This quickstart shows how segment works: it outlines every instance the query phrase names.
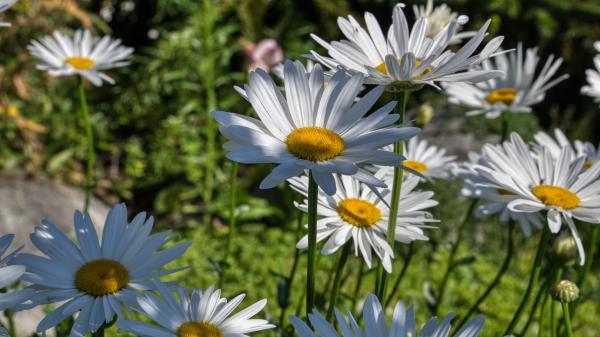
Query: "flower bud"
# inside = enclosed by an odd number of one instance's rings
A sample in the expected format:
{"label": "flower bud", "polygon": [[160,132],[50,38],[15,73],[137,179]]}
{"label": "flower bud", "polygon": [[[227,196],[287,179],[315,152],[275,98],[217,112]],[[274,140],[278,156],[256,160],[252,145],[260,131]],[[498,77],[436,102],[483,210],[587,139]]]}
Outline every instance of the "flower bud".
{"label": "flower bud", "polygon": [[578,252],[575,240],[570,234],[562,232],[554,241],[550,253],[550,258],[553,263],[559,266],[571,265],[575,263],[578,255]]}
{"label": "flower bud", "polygon": [[567,303],[575,301],[579,296],[579,289],[575,283],[571,281],[567,280],[563,280],[551,287],[550,293],[554,300],[558,301],[562,303]]}
{"label": "flower bud", "polygon": [[428,103],[424,103],[426,104],[421,105],[417,114],[415,117],[415,124],[420,127],[422,128],[429,124],[432,119],[434,115],[434,111],[432,106]]}

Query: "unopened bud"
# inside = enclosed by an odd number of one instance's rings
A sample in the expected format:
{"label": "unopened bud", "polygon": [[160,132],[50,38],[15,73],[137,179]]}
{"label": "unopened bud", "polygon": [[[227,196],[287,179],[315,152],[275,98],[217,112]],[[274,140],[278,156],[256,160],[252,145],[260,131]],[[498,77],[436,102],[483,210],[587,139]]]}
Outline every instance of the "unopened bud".
{"label": "unopened bud", "polygon": [[550,292],[553,299],[562,303],[567,303],[575,301],[579,296],[579,289],[575,283],[571,281],[567,280],[562,280],[551,288]]}
{"label": "unopened bud", "polygon": [[433,107],[428,103],[426,103],[421,105],[417,114],[415,118],[415,124],[420,127],[422,128],[429,124],[432,119],[434,115],[434,112]]}
{"label": "unopened bud", "polygon": [[562,266],[571,265],[576,262],[577,257],[578,253],[576,242],[574,238],[570,234],[566,233],[561,233],[554,241],[551,249],[550,256],[551,261],[558,266]]}

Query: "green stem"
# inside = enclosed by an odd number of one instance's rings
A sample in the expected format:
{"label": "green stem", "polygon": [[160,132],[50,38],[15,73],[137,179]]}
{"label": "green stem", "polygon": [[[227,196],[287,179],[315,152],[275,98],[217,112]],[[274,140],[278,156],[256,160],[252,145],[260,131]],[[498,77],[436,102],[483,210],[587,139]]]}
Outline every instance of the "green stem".
{"label": "green stem", "polygon": [[326,318],[329,322],[333,318],[334,310],[336,307],[339,295],[342,278],[344,267],[348,259],[349,254],[352,247],[351,243],[346,243],[344,246],[338,261],[334,282],[333,289],[331,295],[329,307]]}
{"label": "green stem", "polygon": [[[553,300],[551,303],[551,310],[550,314],[551,318],[551,335],[552,337],[556,337],[558,333],[558,323],[556,317],[556,308],[555,304],[556,304]],[[562,268],[559,268],[554,276],[553,280],[554,280],[553,284],[557,284],[560,280],[562,276]]]}
{"label": "green stem", "polygon": [[353,313],[356,308],[356,305],[363,280],[364,276],[364,268],[365,264],[362,259],[358,259],[359,263],[357,282],[353,292],[352,300],[352,304],[351,309]]}
{"label": "green stem", "polygon": [[306,313],[309,314],[314,310],[315,290],[315,262],[316,248],[317,226],[317,212],[318,190],[318,186],[315,181],[311,172],[309,170],[308,203],[308,236],[307,271],[306,298]]}
{"label": "green stem", "polygon": [[433,309],[433,313],[437,315],[437,312],[442,302],[450,275],[454,267],[454,264],[457,252],[465,230],[467,226],[478,203],[478,199],[473,199],[464,218],[458,229],[457,238],[455,242],[452,245],[449,257],[447,263],[446,269],[441,282],[438,288],[438,297]]}
{"label": "green stem", "polygon": [[470,318],[489,295],[498,285],[503,275],[504,275],[508,268],[513,255],[513,236],[514,222],[511,218],[508,225],[508,233],[507,252],[505,258],[501,267],[497,274],[491,283],[487,288],[484,293],[480,296],[468,312],[461,320],[455,329],[455,331],[459,331],[460,329],[468,320]]}
{"label": "green stem", "polygon": [[549,238],[549,230],[547,226],[543,230],[539,242],[537,251],[531,272],[528,284],[524,295],[517,309],[505,331],[504,335],[510,335],[522,314],[527,304],[532,291],[537,287],[542,266],[542,262],[544,255],[544,253],[547,247]]}
{"label": "green stem", "polygon": [[4,312],[5,315],[7,320],[8,330],[9,336],[13,337],[16,336],[16,332],[14,318],[14,312],[10,309],[6,309]]}
{"label": "green stem", "polygon": [[228,229],[229,229],[223,261],[224,265],[218,281],[219,288],[222,288],[222,284],[224,277],[224,275],[229,267],[228,263],[232,248],[236,232],[236,222],[237,218],[236,215],[237,177],[238,171],[238,162],[232,162],[232,166],[230,176],[230,181],[229,220]]}
{"label": "green stem", "polygon": [[588,248],[586,251],[587,259],[579,277],[577,284],[581,290],[584,286],[588,275],[591,269],[597,247],[598,236],[600,232],[600,225],[594,225],[592,231],[590,240]]}
{"label": "green stem", "polygon": [[91,196],[95,186],[95,183],[93,173],[93,169],[95,165],[94,138],[89,115],[87,102],[84,83],[83,79],[80,76],[79,81],[79,96],[81,107],[81,113],[86,134],[86,143],[87,153],[86,174],[85,197],[84,212],[87,212],[89,208]]}
{"label": "green stem", "polygon": [[400,286],[402,280],[407,271],[413,256],[414,249],[414,244],[412,241],[409,246],[409,250],[404,260],[404,263],[401,271],[395,282],[391,292],[388,297],[385,303],[385,307],[389,306],[391,303],[394,297]]}
{"label": "green stem", "polygon": [[509,121],[508,112],[502,112],[502,125],[501,138],[501,142],[503,142],[508,139],[509,133]]}
{"label": "green stem", "polygon": [[[290,290],[293,284],[297,270],[298,263],[300,258],[300,249],[294,249],[294,257],[292,266],[288,280],[287,288],[286,293],[288,297],[286,302],[289,301]],[[295,242],[297,242],[300,237],[301,232],[303,224],[303,213],[299,211],[297,213],[297,219],[296,238]],[[279,328],[283,330],[284,328],[285,313],[288,306],[283,306],[281,310],[279,321]]]}
{"label": "green stem", "polygon": [[549,296],[549,292],[547,290],[544,295],[544,297],[541,306],[539,321],[539,328],[538,337],[543,337],[544,333],[544,329],[545,317],[546,314],[545,311]]}
{"label": "green stem", "polygon": [[[400,167],[394,167],[394,174],[392,190],[391,206],[387,231],[387,241],[394,252],[395,250],[395,235],[402,184],[404,170]],[[400,115],[398,122],[398,125],[403,126],[405,117],[406,107],[410,97],[409,91],[395,93],[395,98],[398,102],[394,111]],[[380,264],[378,272],[380,281],[377,291],[378,298],[383,299],[384,297],[387,284],[387,273],[384,269],[382,264]],[[402,155],[404,151],[404,145],[402,141],[394,143],[394,149],[395,153]]]}
{"label": "green stem", "polygon": [[[537,309],[543,296],[549,292],[549,289],[552,284],[548,278],[538,291],[534,299],[534,302],[529,310],[529,314],[526,322],[521,332],[517,335],[522,336],[526,336],[529,328],[532,322],[535,315]],[[558,275],[562,275],[562,269],[558,269]],[[553,269],[550,273],[551,274],[555,273]]]}
{"label": "green stem", "polygon": [[562,302],[562,307],[564,320],[567,332],[568,337],[572,337],[574,336],[573,334],[571,320],[569,308],[569,304],[566,302]]}

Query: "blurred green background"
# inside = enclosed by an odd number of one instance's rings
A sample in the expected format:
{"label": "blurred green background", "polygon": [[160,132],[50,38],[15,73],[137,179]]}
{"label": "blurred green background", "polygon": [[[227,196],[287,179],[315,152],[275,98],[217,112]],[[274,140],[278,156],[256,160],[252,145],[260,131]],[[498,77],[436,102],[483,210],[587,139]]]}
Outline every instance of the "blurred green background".
{"label": "blurred green background", "polygon": [[[194,266],[185,280],[187,286],[205,287],[216,281],[215,260],[221,259],[226,235],[230,165],[220,149],[222,139],[209,132],[207,114],[214,109],[251,113],[249,106],[232,88],[244,82],[248,62],[243,50],[244,45],[272,37],[282,46],[285,58],[298,58],[317,47],[308,34],[314,32],[327,39],[341,38],[336,22],[337,16],[351,14],[361,19],[364,11],[375,13],[384,28],[390,23],[394,1],[358,0],[225,0],[221,1],[201,0],[20,0],[4,17],[14,25],[0,32],[0,169],[3,175],[24,174],[33,177],[42,174],[71,185],[83,185],[83,162],[85,147],[81,140],[83,130],[78,117],[77,78],[51,78],[34,68],[35,62],[25,49],[30,40],[57,30],[84,28],[119,38],[137,50],[131,66],[109,72],[118,83],[87,90],[99,158],[95,175],[100,179],[95,195],[109,204],[124,199],[132,212],[146,210],[157,217],[161,226],[176,229],[182,238],[195,240],[183,262]],[[491,36],[505,35],[504,48],[514,48],[519,40],[527,47],[538,46],[543,59],[552,53],[565,59],[560,71],[572,76],[552,89],[544,102],[534,107],[535,114],[519,117],[515,124],[529,139],[537,128],[549,129],[558,126],[573,137],[599,142],[600,114],[594,101],[579,94],[580,87],[585,84],[585,69],[592,68],[593,42],[600,39],[600,0],[582,0],[459,0],[446,2],[453,10],[471,17],[468,27],[477,28],[488,18],[492,18]],[[225,295],[247,290],[251,299],[269,297],[268,315],[277,322],[281,313],[277,300],[293,259],[297,217],[291,202],[298,197],[286,189],[258,191],[258,183],[271,168],[264,166],[241,166],[238,193],[241,232],[234,253],[238,263],[225,280]],[[438,283],[455,229],[468,205],[456,197],[460,183],[443,182],[426,187],[438,192],[436,215],[442,220],[440,229],[432,234],[432,242],[416,246],[417,254],[398,297],[417,303],[420,323],[429,315],[422,293],[424,283]],[[465,310],[492,278],[504,254],[505,229],[493,221],[471,223],[467,242],[461,248],[461,257],[477,256],[475,261],[467,258],[452,279],[442,313]],[[481,309],[490,318],[484,336],[499,336],[520,298],[536,241],[518,236],[517,255],[503,284]],[[588,310],[581,310],[574,322],[581,336],[594,336],[599,329],[599,277],[593,277],[586,292]],[[462,114],[462,110],[447,105],[443,96],[431,88],[413,96],[411,107],[427,101],[435,104],[435,119]],[[466,129],[482,133],[497,131],[497,122],[474,117],[464,121]],[[292,287],[294,295],[286,313],[295,313],[302,290],[302,279],[298,275]],[[343,299],[346,306],[353,302],[354,276],[345,283]],[[323,258],[322,281],[326,279],[334,258]],[[372,287],[369,277],[357,293],[363,297]],[[217,151],[215,159],[206,150],[215,138]],[[413,4],[422,4],[426,1],[409,1],[406,12],[410,17]],[[353,260],[351,269],[354,274],[359,265]],[[328,283],[323,282],[318,290],[325,291]],[[596,264],[593,270],[597,276],[600,267]]]}

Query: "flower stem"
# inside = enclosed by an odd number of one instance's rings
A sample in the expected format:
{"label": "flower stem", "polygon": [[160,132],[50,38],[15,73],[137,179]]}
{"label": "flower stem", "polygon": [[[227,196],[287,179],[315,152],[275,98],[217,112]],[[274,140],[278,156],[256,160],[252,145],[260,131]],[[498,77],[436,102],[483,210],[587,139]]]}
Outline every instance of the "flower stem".
{"label": "flower stem", "polygon": [[[552,337],[556,337],[558,333],[558,326],[556,318],[556,305],[555,301],[552,301],[551,304],[550,321],[551,319],[551,335]],[[562,275],[562,268],[559,268],[554,276],[554,280],[553,284],[557,284],[560,280]]]}
{"label": "flower stem", "polygon": [[457,239],[452,245],[449,257],[447,263],[446,270],[444,274],[441,282],[438,289],[438,293],[437,300],[432,311],[436,314],[442,302],[450,275],[452,271],[455,266],[455,260],[458,249],[462,240],[463,235],[466,228],[478,203],[478,199],[473,199],[464,217],[462,222],[458,228]]}
{"label": "flower stem", "polygon": [[220,289],[224,278],[225,271],[230,267],[228,263],[232,248],[236,232],[236,200],[237,186],[238,162],[232,162],[232,166],[230,174],[229,216],[229,220],[228,229],[229,229],[223,261],[224,264],[223,269],[219,276],[219,280],[218,283]]}
{"label": "flower stem", "polygon": [[544,255],[544,253],[547,247],[549,238],[549,230],[547,226],[543,230],[539,242],[537,251],[531,272],[528,284],[524,295],[517,309],[505,331],[504,335],[510,335],[522,314],[527,304],[532,291],[537,287],[542,266],[542,262]]}
{"label": "flower stem", "polygon": [[330,299],[330,302],[327,314],[327,320],[330,321],[333,317],[334,309],[336,308],[337,302],[339,295],[342,278],[344,267],[348,259],[349,254],[352,246],[350,243],[346,243],[344,246],[338,261],[334,282],[334,284]]}
{"label": "flower stem", "polygon": [[460,322],[455,329],[455,331],[459,331],[462,326],[463,326],[479,307],[489,295],[495,287],[497,287],[503,275],[504,275],[508,268],[513,255],[513,236],[514,222],[511,218],[508,225],[508,235],[507,250],[505,258],[502,265],[500,269],[491,283],[487,288],[483,294],[479,297],[475,303],[470,309],[466,315],[462,318]]}
{"label": "flower stem", "polygon": [[[597,247],[598,236],[600,232],[600,225],[594,225],[592,231],[588,248],[586,251],[588,257],[578,279],[577,285],[581,289],[583,288],[588,275],[591,269]],[[572,310],[574,311],[574,307]]]}
{"label": "flower stem", "polygon": [[359,261],[359,265],[357,281],[355,288],[353,292],[352,300],[352,304],[351,309],[353,313],[356,308],[356,305],[364,276],[364,268],[365,264],[362,259],[357,260]]}
{"label": "flower stem", "polygon": [[[393,251],[395,251],[395,235],[402,184],[403,176],[403,171],[402,167],[394,167],[394,174],[392,189],[391,206],[387,231],[387,241]],[[410,97],[410,91],[405,91],[395,93],[395,98],[398,102],[394,111],[400,115],[398,122],[400,126],[404,125],[406,107]],[[377,290],[377,294],[378,298],[382,299],[384,298],[387,282],[387,273],[384,269],[383,264],[379,264],[378,273],[380,281]],[[394,152],[398,154],[402,155],[404,151],[404,145],[402,141],[394,143]]]}
{"label": "flower stem", "polygon": [[14,314],[13,310],[9,309],[5,309],[4,314],[7,320],[8,330],[9,336],[16,336],[16,331],[15,327],[16,327],[14,320]]}
{"label": "flower stem", "polygon": [[509,113],[505,111],[506,112],[502,112],[502,125],[501,138],[501,142],[503,142],[508,139],[509,133],[510,132],[509,128],[510,124],[508,115]]}
{"label": "flower stem", "polygon": [[[532,322],[540,302],[545,294],[548,294],[550,286],[552,285],[551,280],[547,279],[538,291],[534,299],[534,302],[529,310],[529,314],[526,323],[521,331],[518,335],[521,336],[527,336],[527,332]],[[558,269],[558,275],[562,275],[562,269]],[[554,274],[554,270],[550,270],[550,274]]]}
{"label": "flower stem", "polygon": [[[541,307],[539,319],[539,326],[538,337],[543,337],[544,335],[544,326],[546,313],[545,311],[549,296],[549,294],[546,290],[541,306]],[[553,304],[551,301],[551,305]]]}
{"label": "flower stem", "polygon": [[308,242],[307,265],[306,303],[306,313],[309,314],[314,310],[315,290],[315,260],[316,248],[317,226],[317,210],[318,188],[311,171],[309,171],[308,202]]}
{"label": "flower stem", "polygon": [[87,161],[86,164],[86,176],[85,195],[84,212],[87,212],[89,208],[91,196],[95,186],[93,170],[95,163],[94,139],[90,120],[88,108],[84,83],[83,78],[79,77],[79,96],[81,107],[81,116],[83,120],[86,134]]}
{"label": "flower stem", "polygon": [[[289,302],[289,296],[290,290],[293,284],[297,270],[298,264],[300,257],[300,250],[294,248],[294,257],[292,266],[286,287],[287,301],[285,302]],[[296,238],[295,242],[297,242],[300,238],[303,225],[303,212],[297,211],[297,219]],[[285,313],[289,304],[282,307],[279,320],[279,328],[283,330],[284,328]]]}
{"label": "flower stem", "polygon": [[573,337],[574,335],[573,334],[571,320],[569,308],[569,304],[566,302],[562,302],[562,307],[564,320],[568,337]]}
{"label": "flower stem", "polygon": [[385,307],[389,306],[398,290],[402,280],[407,271],[413,256],[414,249],[414,242],[411,242],[409,246],[409,250],[404,260],[404,263],[401,271],[395,282],[391,292],[388,297],[385,303]]}

